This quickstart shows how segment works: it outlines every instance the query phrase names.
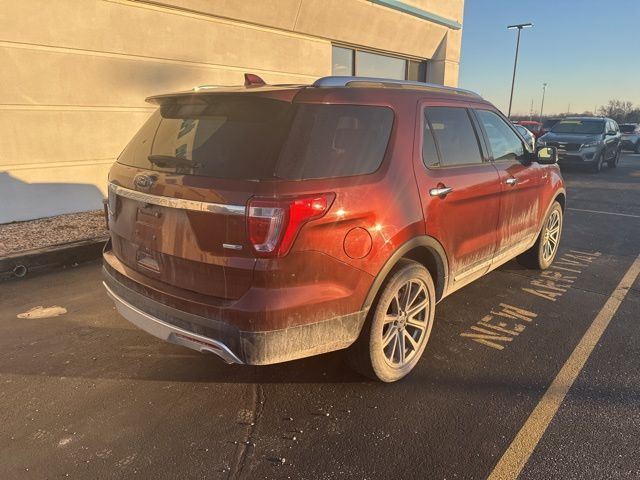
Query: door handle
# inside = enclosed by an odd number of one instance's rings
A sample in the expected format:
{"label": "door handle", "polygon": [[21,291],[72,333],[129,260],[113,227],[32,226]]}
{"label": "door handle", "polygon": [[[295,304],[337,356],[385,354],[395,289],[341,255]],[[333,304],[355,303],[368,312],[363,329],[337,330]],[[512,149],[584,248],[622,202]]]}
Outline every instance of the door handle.
{"label": "door handle", "polygon": [[434,196],[444,197],[448,194],[454,190],[450,187],[446,187],[442,186],[443,187],[433,188],[429,190],[429,195],[433,197]]}
{"label": "door handle", "polygon": [[508,185],[513,186],[517,184],[518,182],[517,178],[512,177],[510,178],[509,178],[504,182]]}

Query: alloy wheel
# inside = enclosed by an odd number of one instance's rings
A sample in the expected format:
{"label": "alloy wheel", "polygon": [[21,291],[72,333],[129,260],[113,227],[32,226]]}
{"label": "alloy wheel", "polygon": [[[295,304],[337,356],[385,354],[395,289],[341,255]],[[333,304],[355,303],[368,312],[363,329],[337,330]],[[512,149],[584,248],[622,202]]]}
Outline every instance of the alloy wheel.
{"label": "alloy wheel", "polygon": [[543,260],[546,262],[553,258],[557,250],[560,231],[560,214],[558,210],[553,210],[550,215],[546,223],[543,235],[543,241],[542,252]]}
{"label": "alloy wheel", "polygon": [[395,294],[388,306],[385,317],[382,332],[382,347],[386,362],[394,368],[400,368],[410,362],[420,350],[422,343],[426,341],[430,329],[429,306],[429,297],[426,287],[420,279],[413,279],[402,284]]}

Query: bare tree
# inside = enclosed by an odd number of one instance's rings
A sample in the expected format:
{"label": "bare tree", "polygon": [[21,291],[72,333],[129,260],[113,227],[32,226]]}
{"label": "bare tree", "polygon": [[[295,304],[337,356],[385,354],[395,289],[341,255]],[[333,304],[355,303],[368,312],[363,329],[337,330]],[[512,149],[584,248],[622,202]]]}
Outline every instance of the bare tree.
{"label": "bare tree", "polygon": [[598,111],[600,115],[608,117],[613,119],[620,123],[627,121],[631,121],[626,118],[634,111],[633,103],[629,101],[614,100],[610,100],[606,105],[600,107]]}

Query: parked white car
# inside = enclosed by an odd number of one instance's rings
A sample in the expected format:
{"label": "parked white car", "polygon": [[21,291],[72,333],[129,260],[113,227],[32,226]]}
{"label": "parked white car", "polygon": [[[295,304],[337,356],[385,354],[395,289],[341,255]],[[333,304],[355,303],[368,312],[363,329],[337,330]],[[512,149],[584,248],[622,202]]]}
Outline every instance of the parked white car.
{"label": "parked white car", "polygon": [[524,138],[527,142],[531,148],[531,151],[535,151],[535,145],[536,141],[535,137],[528,129],[521,125],[515,124],[514,125],[515,127],[518,131]]}

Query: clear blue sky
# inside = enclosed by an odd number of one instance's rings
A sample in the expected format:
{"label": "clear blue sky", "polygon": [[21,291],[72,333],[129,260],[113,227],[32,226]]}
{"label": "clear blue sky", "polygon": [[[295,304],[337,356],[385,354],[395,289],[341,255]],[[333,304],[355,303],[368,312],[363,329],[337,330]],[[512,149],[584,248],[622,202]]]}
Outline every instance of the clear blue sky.
{"label": "clear blue sky", "polygon": [[533,23],[535,27],[522,30],[512,114],[528,114],[533,100],[535,112],[539,112],[543,81],[548,83],[544,109],[545,113],[565,113],[569,104],[572,112],[590,111],[611,99],[628,100],[640,108],[640,0],[465,0],[459,86],[479,93],[507,113],[515,50],[517,30],[506,30],[508,24]]}

